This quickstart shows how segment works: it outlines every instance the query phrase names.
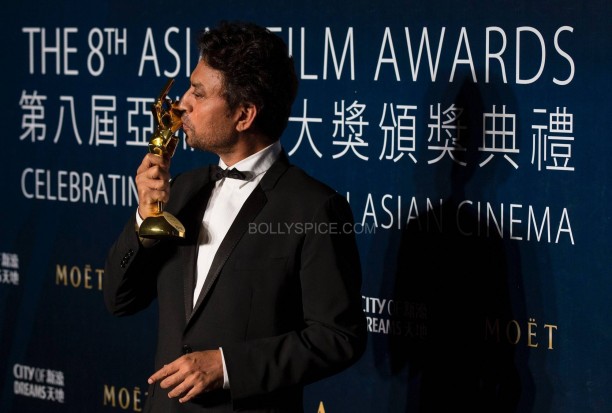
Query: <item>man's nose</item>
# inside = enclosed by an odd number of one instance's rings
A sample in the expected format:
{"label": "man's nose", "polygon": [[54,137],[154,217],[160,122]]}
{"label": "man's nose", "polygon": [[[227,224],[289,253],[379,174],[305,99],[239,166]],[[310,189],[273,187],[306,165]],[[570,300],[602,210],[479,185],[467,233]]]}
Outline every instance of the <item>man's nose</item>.
{"label": "man's nose", "polygon": [[180,118],[186,111],[186,109],[182,106],[181,101],[176,101],[178,102],[175,102],[171,109],[174,115]]}
{"label": "man's nose", "polygon": [[182,96],[177,103],[177,110],[181,111],[181,114],[188,111],[189,108],[188,95],[189,90],[187,90]]}

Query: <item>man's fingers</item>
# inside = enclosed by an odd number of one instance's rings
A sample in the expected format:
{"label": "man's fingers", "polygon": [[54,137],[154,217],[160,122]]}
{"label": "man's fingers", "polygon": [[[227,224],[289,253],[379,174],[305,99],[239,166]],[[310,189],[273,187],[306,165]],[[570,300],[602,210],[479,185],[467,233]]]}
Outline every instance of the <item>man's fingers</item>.
{"label": "man's fingers", "polygon": [[178,380],[179,383],[169,384],[172,382],[165,383],[168,379],[161,382],[160,385],[163,388],[167,388],[176,385],[168,394],[168,397],[172,398],[177,397],[183,396],[183,398],[187,396],[187,394],[193,391],[193,385],[186,380]]}
{"label": "man's fingers", "polygon": [[171,365],[164,365],[164,366],[152,375],[149,377],[148,382],[150,384],[163,379],[170,375],[173,369],[172,369]]}
{"label": "man's fingers", "polygon": [[199,386],[197,385],[193,387],[192,387],[190,391],[181,398],[179,400],[180,403],[184,403],[192,399],[204,391],[204,390],[203,386]]}
{"label": "man's fingers", "polygon": [[182,384],[172,391],[169,395],[171,397],[179,397],[182,395],[178,402],[184,403],[192,399],[202,393],[208,390],[208,386],[210,385],[210,377],[205,373],[201,371],[197,372],[193,372],[187,377],[185,379]]}
{"label": "man's fingers", "polygon": [[170,177],[169,171],[158,166],[154,166],[143,170],[138,173],[137,174],[136,178],[141,180],[148,181],[158,181],[168,182]]}
{"label": "man's fingers", "polygon": [[156,214],[158,211],[158,202],[168,202],[170,195],[170,177],[169,168],[170,164],[169,159],[149,153],[145,155],[138,169],[135,180],[138,192],[139,204],[139,211],[140,215],[143,219]]}
{"label": "man's fingers", "polygon": [[169,397],[175,397],[179,396],[188,390],[187,388],[183,389],[185,387],[184,376],[181,375],[179,371],[172,373],[165,378],[162,379],[160,383],[160,387],[165,389],[170,388],[174,389],[169,393]]}
{"label": "man's fingers", "polygon": [[168,397],[173,398],[178,398],[181,403],[187,402],[201,393],[222,387],[223,383],[223,377],[221,356],[218,350],[208,351],[196,352],[185,355],[159,370],[148,379],[149,384],[159,381],[160,388],[171,389],[168,393]]}
{"label": "man's fingers", "polygon": [[170,166],[170,159],[148,153],[143,159],[137,170],[137,174],[139,174],[153,168],[158,168],[163,170],[168,171]]}

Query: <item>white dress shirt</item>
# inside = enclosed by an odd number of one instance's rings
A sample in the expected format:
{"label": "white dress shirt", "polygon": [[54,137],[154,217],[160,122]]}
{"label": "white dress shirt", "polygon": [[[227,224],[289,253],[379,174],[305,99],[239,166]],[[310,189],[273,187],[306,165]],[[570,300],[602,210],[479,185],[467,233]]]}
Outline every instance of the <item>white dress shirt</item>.
{"label": "white dress shirt", "polygon": [[[204,215],[198,243],[197,268],[197,278],[193,296],[194,307],[211,266],[214,257],[221,243],[238,213],[246,200],[260,182],[265,173],[276,160],[281,152],[281,142],[277,141],[262,150],[240,161],[231,167],[236,169],[246,174],[248,179],[244,180],[229,178],[224,178],[216,182],[209,199]],[[219,166],[226,169],[227,165],[219,159]]]}
{"label": "white dress shirt", "polygon": [[[246,174],[248,179],[244,180],[229,178],[224,178],[216,182],[211,194],[203,217],[202,226],[198,240],[197,271],[197,279],[193,294],[193,305],[195,305],[211,266],[214,257],[221,243],[238,213],[246,200],[260,182],[266,172],[277,159],[281,151],[281,142],[277,141],[262,150],[240,161],[231,167],[236,169]],[[229,379],[222,348],[220,348],[223,365],[224,380],[223,389],[229,389]],[[219,166],[226,169],[227,165],[220,159]]]}

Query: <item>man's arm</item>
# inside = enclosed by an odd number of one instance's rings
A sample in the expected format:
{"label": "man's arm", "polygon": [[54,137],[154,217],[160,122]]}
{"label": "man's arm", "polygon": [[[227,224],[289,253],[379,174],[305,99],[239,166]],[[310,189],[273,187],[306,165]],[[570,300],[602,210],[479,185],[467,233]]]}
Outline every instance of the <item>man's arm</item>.
{"label": "man's arm", "polygon": [[[128,222],[108,253],[105,268],[104,297],[107,308],[115,315],[127,315],[132,314],[147,307],[156,295],[155,267],[152,262],[156,260],[155,248],[143,248],[143,246],[150,247],[156,243],[151,240],[139,240],[137,233],[136,213]],[[155,214],[158,202],[168,202],[170,191],[169,158],[147,153],[138,168],[135,179],[138,191],[139,204],[137,214],[143,219]]]}
{"label": "man's arm", "polygon": [[108,309],[112,314],[120,316],[133,314],[147,307],[156,296],[156,281],[154,267],[155,263],[153,250],[157,248],[144,248],[140,243],[137,235],[135,216],[132,216],[125,226],[122,232],[110,249],[106,259],[104,277],[103,290],[105,303]]}

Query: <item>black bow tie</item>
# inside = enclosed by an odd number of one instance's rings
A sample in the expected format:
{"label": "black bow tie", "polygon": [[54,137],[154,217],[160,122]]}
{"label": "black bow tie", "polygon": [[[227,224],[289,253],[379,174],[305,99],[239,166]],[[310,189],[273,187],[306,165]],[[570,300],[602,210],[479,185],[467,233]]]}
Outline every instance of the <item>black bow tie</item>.
{"label": "black bow tie", "polygon": [[247,179],[246,174],[236,169],[225,169],[217,165],[213,165],[211,172],[211,179],[216,180],[214,181],[220,180],[224,178],[229,178],[243,180]]}

